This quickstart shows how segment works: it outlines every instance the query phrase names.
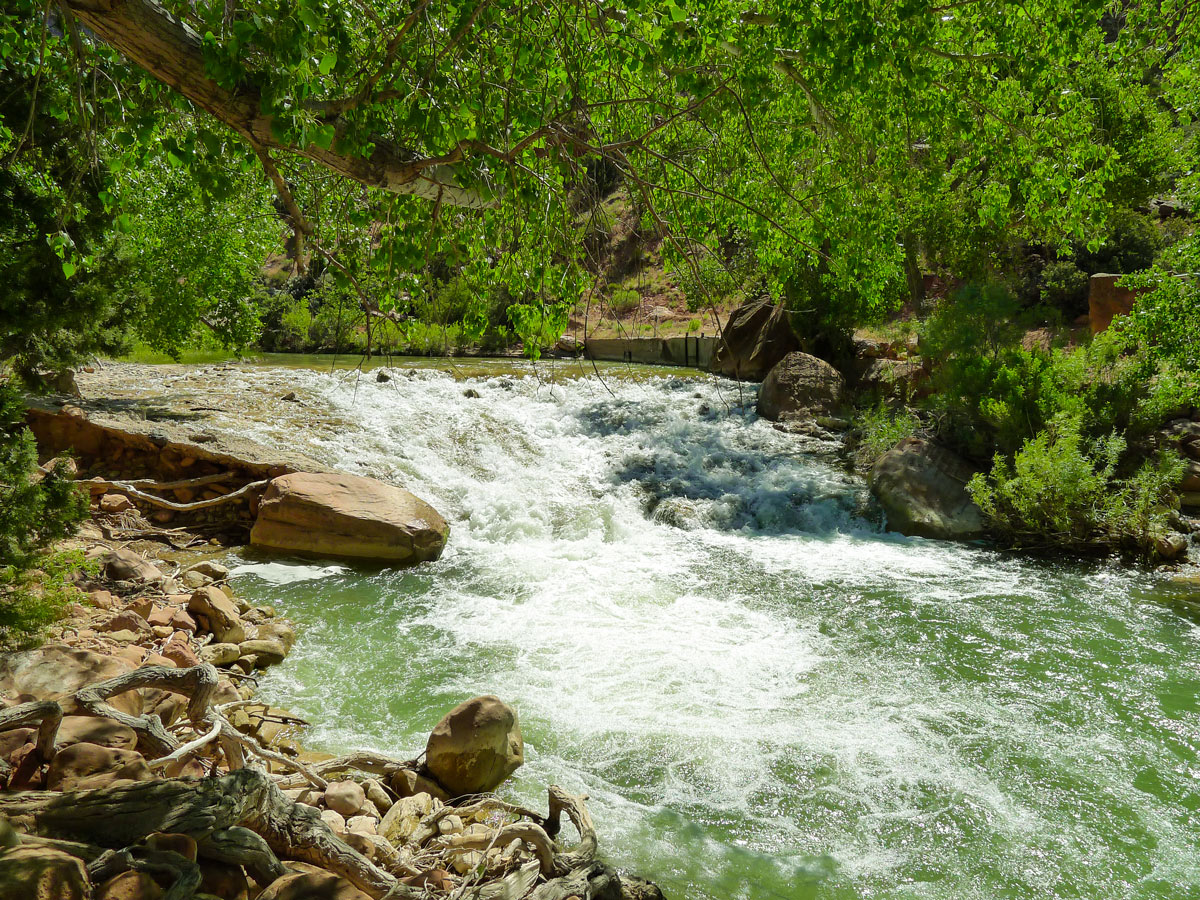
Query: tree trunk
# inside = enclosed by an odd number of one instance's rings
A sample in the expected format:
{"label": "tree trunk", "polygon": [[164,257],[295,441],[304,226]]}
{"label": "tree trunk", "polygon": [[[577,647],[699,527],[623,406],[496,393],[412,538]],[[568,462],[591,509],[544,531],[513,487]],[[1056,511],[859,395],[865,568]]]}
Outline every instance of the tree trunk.
{"label": "tree trunk", "polygon": [[479,191],[461,188],[454,179],[454,165],[431,165],[414,152],[398,146],[382,137],[371,137],[374,149],[369,156],[361,157],[338,152],[338,141],[347,126],[340,116],[330,116],[324,121],[334,126],[336,137],[329,151],[312,144],[302,147],[283,144],[272,135],[272,115],[262,113],[260,92],[246,88],[228,90],[207,76],[200,35],[153,0],[62,0],[63,4],[100,39],[147,72],[220,120],[257,148],[275,149],[299,154],[362,184],[400,194],[410,194],[459,206],[478,208],[490,205],[491,201]]}

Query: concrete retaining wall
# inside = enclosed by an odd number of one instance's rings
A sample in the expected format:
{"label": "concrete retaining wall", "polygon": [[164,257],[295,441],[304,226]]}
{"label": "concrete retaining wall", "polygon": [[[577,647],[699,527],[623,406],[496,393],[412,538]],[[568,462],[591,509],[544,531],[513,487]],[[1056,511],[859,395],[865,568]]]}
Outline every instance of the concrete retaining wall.
{"label": "concrete retaining wall", "polygon": [[706,370],[710,369],[718,341],[716,337],[698,336],[672,338],[622,339],[589,339],[585,345],[585,356],[597,360],[620,361],[643,364],[693,367]]}

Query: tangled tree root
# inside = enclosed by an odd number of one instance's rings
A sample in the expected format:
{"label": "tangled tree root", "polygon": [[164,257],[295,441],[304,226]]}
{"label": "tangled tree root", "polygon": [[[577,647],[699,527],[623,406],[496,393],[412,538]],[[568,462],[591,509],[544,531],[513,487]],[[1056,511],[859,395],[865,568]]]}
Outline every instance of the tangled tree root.
{"label": "tangled tree root", "polygon": [[[433,803],[401,841],[372,838],[374,862],[331,829],[314,807],[293,801],[281,788],[297,782],[323,789],[327,773],[353,771],[386,776],[414,765],[373,753],[358,753],[309,767],[267,749],[234,728],[212,700],[218,681],[217,669],[207,664],[183,669],[147,666],[81,689],[61,700],[26,703],[0,713],[0,731],[38,724],[36,752],[43,763],[53,758],[57,731],[64,714],[109,718],[133,729],[152,769],[182,763],[201,754],[221,754],[228,772],[218,777],[155,780],[65,793],[45,791],[0,794],[0,813],[16,828],[23,843],[53,847],[85,860],[94,884],[128,870],[146,872],[169,884],[166,900],[191,900],[200,885],[200,868],[181,854],[155,848],[147,839],[158,833],[186,835],[196,840],[200,857],[243,867],[262,886],[288,873],[283,860],[302,861],[339,875],[376,900],[403,900],[429,897],[428,889],[403,883],[405,877],[454,866],[463,877],[452,896],[482,900],[566,900],[615,900],[628,895],[616,873],[596,860],[598,838],[583,799],[551,786],[548,816],[485,795],[458,806]],[[187,717],[194,735],[181,743],[154,715],[134,716],[112,707],[111,698],[142,687],[171,691],[188,697]],[[567,850],[555,843],[564,813],[579,833],[579,844]],[[288,775],[269,775],[266,762],[289,768]],[[452,818],[459,821],[458,831],[444,827]]]}

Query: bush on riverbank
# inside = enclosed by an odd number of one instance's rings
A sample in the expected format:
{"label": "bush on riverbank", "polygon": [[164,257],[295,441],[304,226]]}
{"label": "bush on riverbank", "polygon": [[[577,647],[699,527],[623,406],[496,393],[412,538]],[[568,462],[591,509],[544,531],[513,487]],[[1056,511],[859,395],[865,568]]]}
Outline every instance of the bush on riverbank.
{"label": "bush on riverbank", "polygon": [[87,496],[73,482],[68,460],[60,460],[45,473],[38,468],[35,440],[24,424],[25,408],[20,391],[10,382],[0,378],[0,650],[23,644],[61,614],[70,592],[64,578],[78,561],[45,552],[52,543],[70,534],[88,513]]}

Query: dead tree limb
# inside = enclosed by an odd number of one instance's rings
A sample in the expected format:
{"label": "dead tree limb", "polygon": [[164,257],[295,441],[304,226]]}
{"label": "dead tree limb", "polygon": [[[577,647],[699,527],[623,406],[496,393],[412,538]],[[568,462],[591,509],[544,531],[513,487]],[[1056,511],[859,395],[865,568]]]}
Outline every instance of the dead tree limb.
{"label": "dead tree limb", "polygon": [[174,511],[193,511],[218,506],[233,501],[267,485],[269,480],[262,480],[249,483],[230,493],[212,499],[181,503],[166,500],[138,489],[128,483],[102,480],[90,480],[89,484],[127,495],[150,505]]}
{"label": "dead tree limb", "polygon": [[63,716],[63,710],[57,701],[48,700],[24,703],[0,712],[0,732],[28,726],[37,722],[38,727],[36,746],[36,752],[42,761],[47,761],[54,755],[55,741]]}

